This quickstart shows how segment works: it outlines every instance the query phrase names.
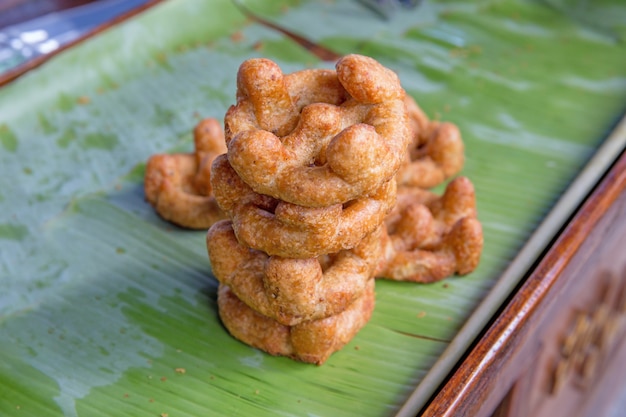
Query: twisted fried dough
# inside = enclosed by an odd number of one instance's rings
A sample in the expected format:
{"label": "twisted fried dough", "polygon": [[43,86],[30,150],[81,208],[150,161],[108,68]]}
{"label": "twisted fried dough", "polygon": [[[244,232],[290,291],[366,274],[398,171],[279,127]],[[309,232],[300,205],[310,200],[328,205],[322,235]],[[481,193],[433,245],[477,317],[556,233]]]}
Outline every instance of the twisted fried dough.
{"label": "twisted fried dough", "polygon": [[381,237],[382,227],[364,239],[353,250],[344,250],[324,258],[294,259],[270,256],[261,251],[250,249],[238,242],[233,231],[231,221],[224,220],[212,225],[207,234],[207,248],[214,275],[222,283],[229,286],[234,293],[250,308],[285,325],[293,325],[308,320],[320,319],[340,313],[350,306],[363,292],[378,266],[382,255]]}
{"label": "twisted fried dough", "polygon": [[403,160],[409,140],[409,127],[404,100],[405,93],[394,73],[371,58],[358,55],[349,55],[337,61],[336,72],[325,70],[311,70],[285,75],[274,62],[262,59],[253,59],[243,63],[238,73],[237,105],[231,107],[225,116],[226,136],[229,162],[242,179],[255,191],[293,204],[310,207],[323,207],[347,202],[371,193],[393,177]]}
{"label": "twisted fried dough", "polygon": [[210,182],[210,170],[213,160],[219,155],[226,151],[223,131],[216,119],[203,119],[194,130],[194,137],[195,149],[194,153],[160,154],[151,156],[147,163],[144,181],[144,190],[146,199],[155,209],[162,218],[183,227],[194,229],[206,229],[219,220],[225,218],[225,214],[221,210],[213,197]]}
{"label": "twisted fried dough", "polygon": [[405,103],[411,124],[412,137],[405,160],[395,176],[399,185],[411,186],[425,188],[430,188],[440,184],[460,171],[464,163],[464,145],[458,127],[452,123],[431,121],[412,98],[406,94]]}
{"label": "twisted fried dough", "polygon": [[331,354],[339,350],[353,338],[356,334],[370,319],[375,304],[374,287],[374,280],[370,280],[362,296],[358,297],[349,307],[340,313],[320,320],[307,321],[291,326],[285,326],[272,319],[261,314],[249,307],[237,297],[227,285],[220,284],[218,291],[218,309],[221,320],[232,336],[245,343],[275,356],[286,356],[299,361],[321,365],[328,359]]}
{"label": "twisted fried dough", "polygon": [[273,199],[255,192],[241,179],[230,165],[225,154],[216,159],[212,167],[212,183],[216,200],[220,206],[232,219],[235,232],[239,241],[252,248],[261,250],[268,254],[291,258],[308,258],[352,248],[367,235],[373,232],[381,223],[394,206],[396,187],[395,181],[388,181],[371,195],[362,197],[343,205],[338,203],[327,207],[314,208],[299,206]]}
{"label": "twisted fried dough", "polygon": [[456,273],[461,275],[469,273],[477,267],[483,247],[483,237],[481,225],[476,216],[474,187],[466,177],[459,177],[449,183],[443,195],[439,197],[429,191],[412,188],[401,188],[398,197],[398,205],[386,220],[386,233],[383,233],[384,258],[380,268],[376,273],[377,277],[396,280],[426,283],[439,280]]}

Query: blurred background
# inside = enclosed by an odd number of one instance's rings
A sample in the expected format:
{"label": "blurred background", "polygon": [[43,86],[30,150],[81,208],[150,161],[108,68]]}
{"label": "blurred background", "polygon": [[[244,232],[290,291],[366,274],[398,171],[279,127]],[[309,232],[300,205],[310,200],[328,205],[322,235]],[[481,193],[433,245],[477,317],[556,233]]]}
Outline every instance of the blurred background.
{"label": "blurred background", "polygon": [[81,37],[97,29],[150,2],[150,0],[0,0],[0,74],[5,73],[39,57],[41,57],[75,41]]}

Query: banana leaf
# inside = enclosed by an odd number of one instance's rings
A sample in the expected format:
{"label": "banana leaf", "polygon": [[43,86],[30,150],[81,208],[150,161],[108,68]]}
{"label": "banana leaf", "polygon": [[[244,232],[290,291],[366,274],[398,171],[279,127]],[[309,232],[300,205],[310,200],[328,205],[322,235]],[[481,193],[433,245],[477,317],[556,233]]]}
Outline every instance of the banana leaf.
{"label": "banana leaf", "polygon": [[154,153],[192,150],[192,128],[202,116],[222,119],[227,107],[235,101],[235,73],[243,59],[262,56],[275,60],[287,72],[309,67],[333,67],[285,34],[248,18],[230,1],[169,0],[65,51],[0,90],[0,416],[278,416],[376,416],[417,413],[510,292],[516,286],[610,162],[624,147],[623,137],[608,136],[623,113],[626,100],[626,4],[618,0],[600,2],[496,0],[422,2],[416,9],[399,9],[383,16],[358,1],[245,2],[246,7],[264,18],[339,54],[358,53],[372,56],[398,73],[404,86],[431,117],[456,123],[461,129],[466,147],[466,163],[462,173],[474,182],[486,243],[479,268],[469,275],[426,285],[378,281],[376,308],[370,323],[344,348],[319,367],[265,354],[231,338],[216,315],[216,282],[207,257],[203,231],[182,230],[160,219],[143,198],[143,175],[147,158]]}

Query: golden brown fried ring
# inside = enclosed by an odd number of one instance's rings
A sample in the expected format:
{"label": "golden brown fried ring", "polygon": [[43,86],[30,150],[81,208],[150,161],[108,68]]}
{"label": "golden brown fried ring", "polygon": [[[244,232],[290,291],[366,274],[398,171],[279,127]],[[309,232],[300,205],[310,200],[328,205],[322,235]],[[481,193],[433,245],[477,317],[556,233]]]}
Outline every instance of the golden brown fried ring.
{"label": "golden brown fried ring", "polygon": [[433,192],[416,187],[400,187],[397,196],[397,205],[385,220],[390,234],[399,236],[407,247],[416,247],[427,248],[437,246],[445,233],[459,220],[466,217],[471,218],[477,218],[475,191],[472,182],[466,177],[458,177],[448,183],[443,194],[439,196]]}
{"label": "golden brown fried ring", "polygon": [[226,143],[230,142],[234,134],[233,128],[236,132],[252,129],[259,129],[267,131],[279,136],[284,136],[293,130],[298,122],[299,114],[304,106],[313,103],[328,103],[337,105],[346,100],[347,94],[339,82],[335,71],[323,69],[312,69],[300,71],[293,74],[283,75],[282,71],[278,65],[269,59],[259,58],[245,61],[240,67],[237,76],[237,105],[230,108],[225,118],[226,134]]}
{"label": "golden brown fried ring", "polygon": [[370,196],[360,198],[343,205],[337,204],[321,208],[305,207],[270,199],[253,191],[237,174],[230,165],[226,156],[222,155],[215,160],[212,169],[212,181],[216,199],[221,208],[230,215],[238,240],[252,248],[261,250],[268,254],[289,258],[310,258],[351,248],[358,244],[365,236],[373,232],[383,221],[395,204],[396,181],[391,180],[384,184]]}
{"label": "golden brown fried ring", "polygon": [[232,291],[250,308],[285,325],[293,325],[305,321],[323,318],[340,313],[351,305],[363,292],[368,282],[372,280],[382,255],[381,237],[382,227],[367,237],[355,248],[334,254],[325,259],[294,259],[269,256],[262,252],[248,248],[237,241],[230,221],[222,221],[213,225],[207,233],[207,248],[214,275],[222,283],[231,287]]}
{"label": "golden brown fried ring", "polygon": [[375,304],[374,285],[374,280],[370,280],[363,295],[355,300],[349,307],[339,314],[323,319],[303,322],[293,326],[285,326],[268,317],[261,314],[249,307],[237,297],[227,285],[220,284],[218,292],[218,307],[221,320],[233,337],[247,344],[276,356],[286,356],[299,361],[321,365],[335,352],[344,347],[370,319]]}
{"label": "golden brown fried ring", "polygon": [[399,185],[403,185],[427,188],[434,187],[456,174],[462,169],[464,162],[464,146],[459,129],[454,124],[447,122],[430,121],[411,97],[407,95],[405,100],[412,130],[412,140],[408,148],[406,159],[396,174],[396,179]]}
{"label": "golden brown fried ring", "polygon": [[[321,207],[344,203],[372,192],[393,177],[403,160],[409,140],[409,127],[404,100],[405,94],[396,75],[371,58],[358,55],[348,55],[337,62],[336,69],[337,86],[329,70],[309,70],[284,76],[276,65],[266,60],[251,60],[243,64],[238,75],[237,105],[230,108],[225,119],[229,161],[241,178],[257,192],[294,204],[310,207]],[[311,78],[311,84],[305,84],[300,78]],[[310,93],[320,87],[320,93]]]}
{"label": "golden brown fried ring", "polygon": [[384,259],[376,275],[381,278],[427,283],[437,281],[455,273],[462,275],[473,271],[478,265],[483,245],[482,227],[476,217],[474,187],[466,177],[459,177],[449,183],[443,195],[439,197],[425,190],[409,188],[402,188],[398,196],[398,205],[386,220],[386,232],[383,236],[384,244]]}
{"label": "golden brown fried ring", "polygon": [[210,182],[210,168],[215,158],[226,151],[223,132],[216,119],[206,119],[198,123],[194,131],[195,153],[163,154],[154,155],[148,159],[144,180],[144,190],[146,199],[155,209],[162,218],[183,227],[195,229],[207,229],[215,222],[226,217],[213,197]]}
{"label": "golden brown fried ring", "polygon": [[428,250],[419,249],[407,250],[397,250],[392,239],[384,239],[386,261],[376,274],[377,278],[424,283],[435,282],[454,274],[464,275],[473,271],[479,262],[483,244],[483,238],[481,224],[476,218],[463,218],[456,223],[448,233],[444,235],[439,246]]}

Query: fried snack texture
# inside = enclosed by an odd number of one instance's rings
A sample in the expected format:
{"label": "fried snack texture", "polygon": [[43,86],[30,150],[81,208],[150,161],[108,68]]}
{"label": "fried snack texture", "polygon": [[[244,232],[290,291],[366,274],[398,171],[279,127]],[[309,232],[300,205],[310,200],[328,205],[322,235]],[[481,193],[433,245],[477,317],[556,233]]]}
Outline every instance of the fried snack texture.
{"label": "fried snack texture", "polygon": [[464,144],[458,127],[450,122],[431,121],[411,96],[406,95],[405,102],[410,121],[411,133],[411,139],[405,159],[395,177],[399,186],[426,188],[437,186],[460,172],[464,164]]}
{"label": "fried snack texture", "polygon": [[231,166],[226,155],[221,155],[215,161],[212,168],[214,195],[220,207],[232,219],[233,227],[238,240],[249,247],[262,251],[268,254],[289,258],[310,258],[353,248],[380,225],[395,205],[396,197],[396,182],[392,180],[385,182],[370,194],[351,201],[347,204],[334,204],[324,207],[305,207],[279,200],[256,192],[241,179]]}
{"label": "fried snack texture", "polygon": [[215,224],[207,234],[207,248],[214,274],[222,284],[229,286],[234,294],[243,302],[255,311],[284,325],[294,325],[301,322],[325,318],[339,313],[348,308],[360,296],[373,278],[382,255],[382,226],[364,239],[354,248],[318,258],[298,259],[270,256],[263,252],[246,247],[237,241],[230,221],[224,220]]}
{"label": "fried snack texture", "polygon": [[194,229],[208,229],[213,223],[226,217],[225,213],[220,209],[215,199],[210,181],[210,172],[212,164],[217,156],[226,152],[222,127],[216,119],[208,118],[199,122],[194,129],[194,153],[157,154],[150,157],[147,163],[144,181],[144,191],[146,200],[153,206],[158,214],[164,219],[185,228]]}
{"label": "fried snack texture", "polygon": [[348,55],[337,61],[336,70],[305,70],[285,75],[275,63],[266,59],[252,59],[242,64],[237,75],[237,104],[230,107],[225,116],[225,130],[229,162],[241,179],[255,191],[292,204],[308,207],[325,207],[336,204],[342,204],[372,193],[394,177],[404,159],[410,136],[410,129],[404,101],[405,93],[396,74],[371,58],[359,55]]}
{"label": "fried snack texture", "polygon": [[434,282],[455,274],[464,275],[473,271],[478,265],[483,246],[483,238],[482,227],[477,218],[476,203],[474,187],[467,177],[457,177],[448,184],[443,194],[439,196],[427,190],[414,187],[400,187],[398,194],[398,203],[385,221],[385,230],[383,234],[383,260],[375,276],[394,280],[427,283]]}
{"label": "fried snack texture", "polygon": [[259,313],[240,300],[227,285],[220,284],[218,291],[218,309],[221,320],[233,337],[251,346],[255,347],[275,356],[286,356],[299,361],[319,365],[323,364],[333,353],[344,347],[369,320],[374,309],[375,302],[374,291],[374,280],[370,280],[361,296],[346,309],[340,313],[323,319],[302,322],[292,326],[283,325],[270,318]]}

